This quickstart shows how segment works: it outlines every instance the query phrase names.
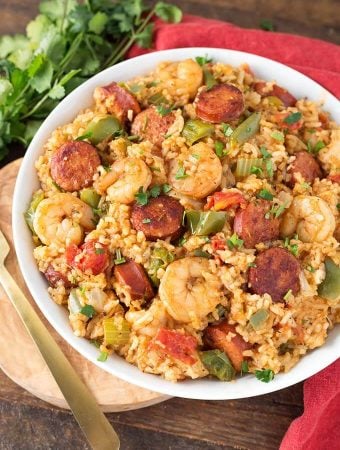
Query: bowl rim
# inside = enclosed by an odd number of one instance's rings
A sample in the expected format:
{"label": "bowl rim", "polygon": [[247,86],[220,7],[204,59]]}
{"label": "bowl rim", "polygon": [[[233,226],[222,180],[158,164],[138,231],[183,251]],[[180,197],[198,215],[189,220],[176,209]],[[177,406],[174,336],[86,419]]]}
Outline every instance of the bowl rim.
{"label": "bowl rim", "polygon": [[[276,375],[274,380],[268,384],[257,381],[254,376],[245,376],[232,383],[223,383],[217,380],[203,379],[182,381],[175,383],[163,379],[159,376],[142,372],[135,366],[126,362],[123,358],[113,354],[105,363],[97,362],[98,352],[85,338],[78,339],[72,332],[68,320],[63,318],[60,306],[54,303],[46,289],[47,284],[36,265],[32,265],[33,243],[26,240],[29,232],[23,218],[23,212],[29,204],[22,201],[22,196],[29,198],[35,189],[33,185],[37,185],[34,167],[35,160],[43,153],[42,149],[47,138],[56,127],[70,120],[62,118],[77,108],[77,115],[83,108],[72,106],[73,102],[79,102],[91,92],[95,86],[105,84],[105,80],[119,78],[119,73],[134,72],[133,77],[150,71],[144,67],[154,67],[156,63],[166,60],[177,60],[207,54],[217,60],[224,61],[228,59],[232,65],[246,63],[255,71],[266,69],[275,74],[275,79],[285,86],[293,84],[290,78],[294,78],[293,95],[296,82],[305,93],[309,87],[317,93],[317,99],[325,98],[325,102],[331,107],[333,119],[340,121],[340,111],[335,108],[340,106],[340,102],[328,91],[310,78],[279,62],[250,53],[227,49],[204,47],[189,47],[153,52],[123,61],[98,73],[83,83],[62,100],[44,121],[28,148],[20,168],[15,186],[12,211],[12,225],[15,248],[21,272],[36,304],[54,329],[77,351],[84,357],[99,367],[115,376],[140,387],[164,394],[186,398],[208,400],[221,400],[246,398],[273,392],[290,386],[306,379],[328,366],[340,356],[340,336],[333,329],[323,346],[308,352],[289,372]],[[32,189],[26,189],[30,181]]]}

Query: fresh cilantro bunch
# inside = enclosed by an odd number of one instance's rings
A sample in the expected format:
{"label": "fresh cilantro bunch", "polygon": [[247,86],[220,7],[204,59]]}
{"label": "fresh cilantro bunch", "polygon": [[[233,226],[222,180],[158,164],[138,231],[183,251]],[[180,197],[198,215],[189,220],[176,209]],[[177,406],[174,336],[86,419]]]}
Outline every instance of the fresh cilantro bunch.
{"label": "fresh cilantro bunch", "polygon": [[43,0],[39,7],[40,14],[26,26],[26,35],[0,36],[0,160],[9,152],[10,144],[16,141],[26,147],[44,119],[62,98],[87,79],[99,71],[114,64],[122,59],[130,47],[135,43],[146,49],[152,45],[153,25],[151,18],[155,15],[165,21],[177,23],[182,19],[181,9],[164,2],[157,2],[153,8],[148,8],[142,0],[88,0],[81,4],[74,0]]}

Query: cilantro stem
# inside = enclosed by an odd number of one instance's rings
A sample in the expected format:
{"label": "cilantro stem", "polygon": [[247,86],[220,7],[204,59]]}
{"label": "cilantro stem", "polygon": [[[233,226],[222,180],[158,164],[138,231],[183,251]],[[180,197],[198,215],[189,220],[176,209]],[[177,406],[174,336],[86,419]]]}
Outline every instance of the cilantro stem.
{"label": "cilantro stem", "polygon": [[67,12],[68,6],[68,4],[69,0],[64,0],[63,9],[63,13],[60,26],[60,33],[63,33],[64,29],[64,25]]}

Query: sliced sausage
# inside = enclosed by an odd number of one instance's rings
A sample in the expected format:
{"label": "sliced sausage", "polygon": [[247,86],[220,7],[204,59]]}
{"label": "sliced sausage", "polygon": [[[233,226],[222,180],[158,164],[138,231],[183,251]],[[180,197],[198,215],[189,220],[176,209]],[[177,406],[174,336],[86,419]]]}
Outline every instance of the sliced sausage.
{"label": "sliced sausage", "polygon": [[287,292],[291,290],[292,294],[296,295],[300,289],[299,275],[300,273],[300,265],[298,261],[290,252],[285,249],[279,248],[270,248],[259,254],[255,261],[256,267],[251,267],[249,271],[249,276],[248,280],[251,291],[256,294],[262,295],[265,293],[269,294],[274,302],[282,302]]}
{"label": "sliced sausage", "polygon": [[58,271],[54,269],[54,267],[50,264],[47,268],[44,274],[50,286],[54,288],[58,286],[62,285],[66,288],[70,288],[71,287],[71,283],[65,275]]}
{"label": "sliced sausage", "polygon": [[136,230],[143,231],[147,239],[153,240],[162,239],[169,237],[173,240],[180,236],[182,229],[182,221],[184,209],[178,200],[172,197],[163,195],[156,198],[150,199],[147,205],[141,206],[134,204],[132,208],[131,217],[131,221],[133,226]]}
{"label": "sliced sausage", "polygon": [[172,112],[163,116],[157,112],[157,107],[151,106],[138,114],[135,118],[132,124],[131,133],[132,135],[136,135],[145,140],[148,140],[156,146],[160,148],[165,137],[170,127],[174,123],[176,115]]}
{"label": "sliced sausage", "polygon": [[71,141],[64,144],[56,150],[51,159],[51,175],[53,179],[63,190],[71,192],[79,190],[92,184],[92,180],[97,168],[101,163],[99,156],[95,147],[84,141]]}
{"label": "sliced sausage", "polygon": [[273,96],[278,97],[286,107],[295,105],[297,101],[298,100],[285,89],[275,84],[272,87],[269,91],[265,89],[267,84],[266,82],[260,82],[256,82],[253,87],[254,87],[255,91],[261,95],[262,97]]}
{"label": "sliced sausage", "polygon": [[[237,371],[241,371],[242,363],[246,358],[243,356],[243,352],[252,348],[251,344],[246,342],[240,334],[236,332],[234,325],[227,324],[226,319],[218,324],[209,326],[204,330],[204,342],[213,349],[218,349],[225,352],[231,361],[232,364]],[[237,335],[228,340],[226,337],[229,332]]]}
{"label": "sliced sausage", "polygon": [[297,181],[297,174],[299,173],[305,181],[311,183],[317,178],[321,178],[322,172],[319,164],[315,158],[311,154],[306,151],[301,151],[296,154],[296,158],[288,171],[289,177],[287,183],[290,187],[294,187],[294,186]]}
{"label": "sliced sausage", "polygon": [[111,84],[101,87],[97,87],[94,92],[94,99],[98,109],[113,115],[121,122],[125,122],[128,117],[131,121],[133,117],[129,117],[129,111],[131,110],[133,115],[137,115],[141,110],[139,103],[133,94],[113,81]]}
{"label": "sliced sausage", "polygon": [[148,300],[153,298],[154,294],[153,289],[151,283],[146,274],[142,266],[131,260],[127,262],[114,267],[114,275],[119,283],[126,285],[130,288],[130,294],[132,299],[143,299]]}
{"label": "sliced sausage", "polygon": [[199,118],[208,122],[215,123],[219,123],[236,119],[241,115],[245,107],[243,93],[236,87],[229,84],[217,84],[208,90],[206,89],[201,91],[196,98],[195,102],[196,104],[196,113]]}
{"label": "sliced sausage", "polygon": [[258,200],[255,202],[249,203],[245,209],[239,209],[235,215],[234,224],[234,231],[244,242],[244,248],[254,248],[256,244],[272,240],[279,237],[280,218],[275,218],[272,214],[266,219],[266,213],[271,209],[271,202],[264,200]]}

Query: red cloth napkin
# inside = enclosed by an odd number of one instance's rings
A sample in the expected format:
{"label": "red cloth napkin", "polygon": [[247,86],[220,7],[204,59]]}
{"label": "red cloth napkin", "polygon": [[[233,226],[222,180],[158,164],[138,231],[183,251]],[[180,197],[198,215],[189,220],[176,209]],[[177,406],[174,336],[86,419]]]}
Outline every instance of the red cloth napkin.
{"label": "red cloth napkin", "polygon": [[340,46],[316,39],[282,33],[240,28],[232,24],[193,16],[185,16],[181,24],[168,24],[158,20],[156,21],[154,49],[146,51],[135,46],[129,52],[130,57],[145,53],[149,51],[188,47],[210,47],[225,48],[249,52],[276,60],[294,68],[318,82],[340,99]]}
{"label": "red cloth napkin", "polygon": [[[191,16],[185,16],[181,24],[169,24],[156,20],[154,49],[147,51],[134,46],[129,53],[130,57],[145,53],[149,51],[188,47],[213,47],[233,49],[252,53],[273,59],[290,66],[305,74],[318,82],[340,99],[340,46],[320,40],[276,32],[266,32],[261,30],[243,29],[228,23]],[[304,383],[304,401],[305,409],[303,415],[292,422],[282,442],[280,450],[340,450],[340,360],[339,360]]]}

